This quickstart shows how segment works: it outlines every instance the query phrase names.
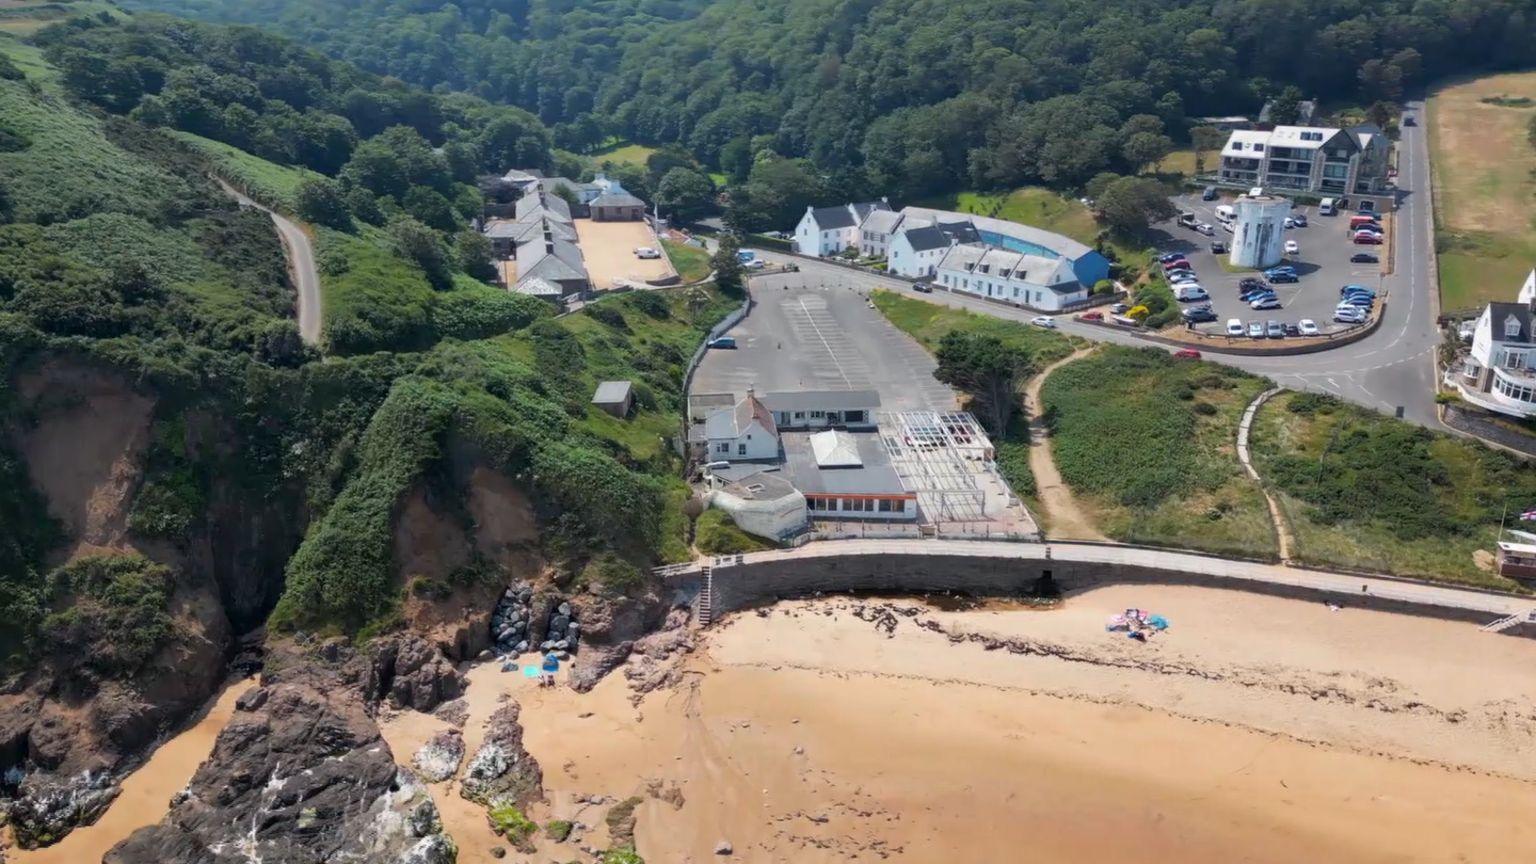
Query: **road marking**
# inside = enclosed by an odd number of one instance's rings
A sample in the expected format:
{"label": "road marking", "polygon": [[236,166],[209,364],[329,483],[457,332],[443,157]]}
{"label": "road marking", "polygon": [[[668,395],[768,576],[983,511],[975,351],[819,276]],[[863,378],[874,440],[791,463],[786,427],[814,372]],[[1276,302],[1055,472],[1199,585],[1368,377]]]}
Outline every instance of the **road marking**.
{"label": "road marking", "polygon": [[819,327],[811,316],[810,309],[806,307],[804,297],[799,302],[802,310],[806,315],[818,338],[822,343],[828,354],[836,365],[839,374],[843,379],[845,384],[849,389],[853,389],[851,381],[843,370],[842,364],[833,353],[832,348]]}

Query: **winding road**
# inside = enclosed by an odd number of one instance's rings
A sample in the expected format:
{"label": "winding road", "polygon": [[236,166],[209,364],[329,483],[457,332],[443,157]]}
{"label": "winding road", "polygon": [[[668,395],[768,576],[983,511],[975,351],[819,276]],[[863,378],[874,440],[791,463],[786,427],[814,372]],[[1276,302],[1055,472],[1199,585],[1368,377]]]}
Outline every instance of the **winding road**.
{"label": "winding road", "polygon": [[298,223],[256,202],[221,178],[215,177],[216,182],[243,207],[253,208],[265,213],[272,219],[284,246],[290,272],[297,289],[297,318],[302,341],[307,345],[318,345],[321,333],[321,311],[320,282],[312,243],[309,236]]}
{"label": "winding road", "polygon": [[[1421,125],[1403,127],[1399,148],[1399,189],[1394,270],[1382,283],[1390,293],[1383,323],[1376,332],[1357,342],[1314,354],[1282,356],[1241,356],[1206,352],[1206,359],[1264,376],[1289,389],[1327,393],[1390,415],[1400,412],[1405,420],[1441,431],[1456,432],[1440,423],[1434,400],[1434,355],[1439,343],[1429,159],[1425,127]],[[1024,323],[1040,313],[946,292],[919,295],[910,291],[910,282],[820,261],[758,249],[760,255],[773,263],[795,263],[806,276],[865,291],[878,288],[902,291],[906,296]],[[1060,330],[1089,340],[1145,347],[1165,347],[1136,337],[1135,333],[1078,322],[1062,315],[1056,318]],[[1424,120],[1424,102],[1411,100],[1403,108]]]}

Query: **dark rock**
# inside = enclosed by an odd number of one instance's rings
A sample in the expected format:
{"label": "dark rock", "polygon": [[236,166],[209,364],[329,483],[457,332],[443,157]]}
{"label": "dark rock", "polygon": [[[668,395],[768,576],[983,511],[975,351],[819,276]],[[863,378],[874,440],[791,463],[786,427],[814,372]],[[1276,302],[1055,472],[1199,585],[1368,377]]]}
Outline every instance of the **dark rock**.
{"label": "dark rock", "polygon": [[494,712],[488,720],[483,744],[469,761],[460,784],[460,794],[466,799],[484,804],[494,801],[512,801],[525,810],[528,803],[542,798],[542,772],[538,763],[523,746],[523,730],[519,722],[520,709],[517,703],[509,701]]}
{"label": "dark rock", "polygon": [[464,690],[464,679],[437,646],[418,636],[408,633],[382,640],[376,650],[369,696],[374,699],[388,699],[393,707],[430,711],[442,702],[460,697]]}

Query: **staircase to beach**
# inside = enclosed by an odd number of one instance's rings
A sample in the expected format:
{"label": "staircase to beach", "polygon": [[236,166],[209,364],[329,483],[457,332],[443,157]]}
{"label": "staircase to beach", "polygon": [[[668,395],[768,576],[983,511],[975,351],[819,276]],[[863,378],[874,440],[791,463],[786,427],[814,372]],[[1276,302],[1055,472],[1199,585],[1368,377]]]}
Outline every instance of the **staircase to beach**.
{"label": "staircase to beach", "polygon": [[696,619],[700,627],[708,627],[712,622],[712,608],[713,568],[706,563],[702,569],[701,585],[697,600],[697,610]]}
{"label": "staircase to beach", "polygon": [[1536,608],[1525,612],[1515,613],[1494,621],[1480,628],[1481,632],[1499,633],[1524,623],[1536,624]]}

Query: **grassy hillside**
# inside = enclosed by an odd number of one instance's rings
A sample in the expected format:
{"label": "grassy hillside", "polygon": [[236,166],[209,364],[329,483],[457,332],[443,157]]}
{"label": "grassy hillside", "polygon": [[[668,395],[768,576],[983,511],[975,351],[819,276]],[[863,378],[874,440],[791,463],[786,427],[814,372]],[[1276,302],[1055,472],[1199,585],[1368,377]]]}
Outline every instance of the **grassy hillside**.
{"label": "grassy hillside", "polygon": [[1042,400],[1052,432],[1050,442],[1059,472],[1102,531],[1115,540],[1257,557],[1275,556],[1276,542],[1261,491],[1242,470],[1235,453],[1236,428],[1245,406],[1266,386],[1263,380],[1221,365],[1172,358],[1166,351],[1106,346],[1097,354],[1061,367],[1044,383]]}
{"label": "grassy hillside", "polygon": [[188,132],[174,130],[169,133],[206,155],[220,175],[252,198],[270,207],[291,213],[296,210],[296,197],[299,186],[305,178],[320,176],[302,168],[280,165],[258,157],[230,145]]}
{"label": "grassy hillside", "polygon": [[1536,196],[1536,145],[1529,137],[1530,125],[1536,117],[1536,71],[1489,76],[1440,87],[1429,99],[1427,119],[1434,181],[1442,308],[1450,310],[1478,307],[1491,300],[1510,300],[1536,260],[1536,220],[1531,205]]}
{"label": "grassy hillside", "polygon": [[1260,412],[1252,440],[1255,461],[1263,477],[1278,489],[1296,538],[1296,555],[1306,563],[1371,570],[1506,589],[1518,587],[1486,569],[1504,507],[1515,513],[1536,501],[1536,470],[1484,445],[1428,431],[1318,394],[1287,393],[1276,398]]}

